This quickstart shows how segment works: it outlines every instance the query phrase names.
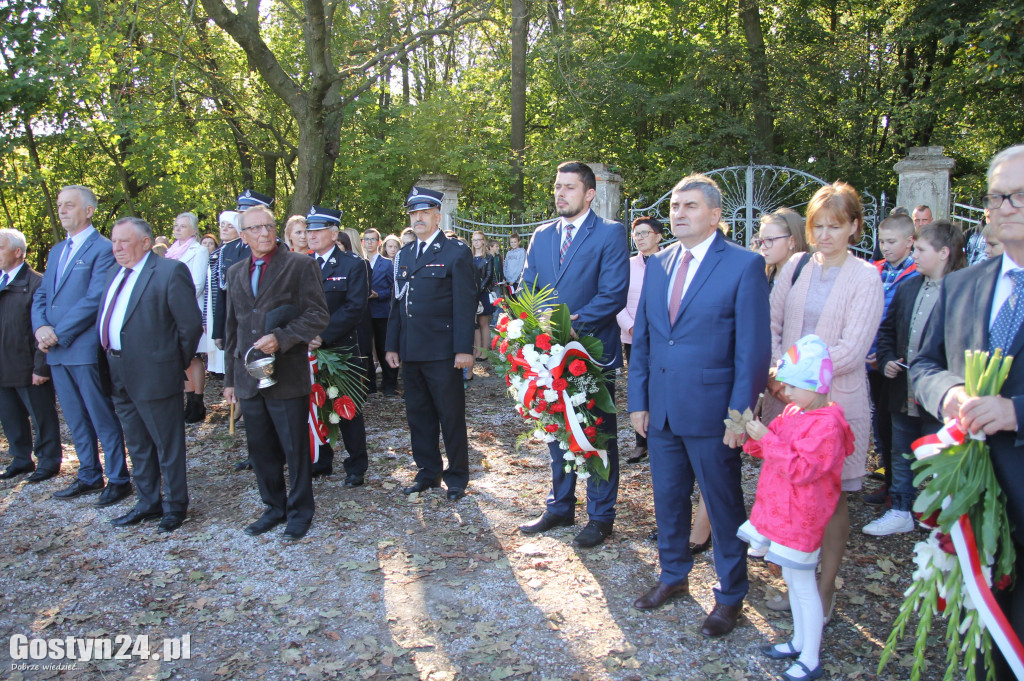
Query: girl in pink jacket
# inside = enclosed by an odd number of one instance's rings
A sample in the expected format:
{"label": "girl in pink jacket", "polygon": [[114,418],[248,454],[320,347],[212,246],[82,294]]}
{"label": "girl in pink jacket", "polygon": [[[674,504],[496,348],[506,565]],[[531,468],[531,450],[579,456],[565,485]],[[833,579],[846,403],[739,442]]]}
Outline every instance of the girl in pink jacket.
{"label": "girl in pink jacket", "polygon": [[788,590],[794,622],[793,640],[761,648],[772,659],[796,659],[781,678],[791,681],[820,678],[823,674],[819,654],[824,621],[822,604],[815,579],[815,572],[826,524],[834,513],[841,490],[841,476],[844,459],[854,451],[854,436],[840,406],[827,400],[832,377],[832,365],[827,346],[818,336],[811,334],[800,339],[780,360],[776,378],[784,384],[788,406],[767,428],[757,420],[747,423],[746,430],[751,439],[743,446],[746,453],[764,459],[750,519],[739,528],[738,536],[781,567]]}

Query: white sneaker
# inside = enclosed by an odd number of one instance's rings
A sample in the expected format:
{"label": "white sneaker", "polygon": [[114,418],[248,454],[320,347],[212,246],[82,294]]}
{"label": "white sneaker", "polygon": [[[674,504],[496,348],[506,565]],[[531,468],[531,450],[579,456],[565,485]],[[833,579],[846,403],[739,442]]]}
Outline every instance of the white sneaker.
{"label": "white sneaker", "polygon": [[912,514],[908,511],[901,511],[894,509],[890,509],[884,515],[868,524],[862,528],[863,533],[874,536],[885,536],[913,531],[915,526]]}

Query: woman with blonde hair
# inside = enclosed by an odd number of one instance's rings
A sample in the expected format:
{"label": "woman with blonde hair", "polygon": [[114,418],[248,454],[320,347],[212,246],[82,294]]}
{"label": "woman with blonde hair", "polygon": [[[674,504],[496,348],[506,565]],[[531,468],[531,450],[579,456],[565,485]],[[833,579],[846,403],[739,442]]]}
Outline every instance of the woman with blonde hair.
{"label": "woman with blonde hair", "polygon": [[787,207],[783,207],[761,216],[758,237],[752,240],[752,244],[765,259],[769,290],[773,288],[778,271],[794,253],[802,253],[807,251],[804,220],[796,211]]}
{"label": "woman with blonde hair", "polygon": [[[178,260],[188,267],[196,290],[196,298],[193,302],[203,311],[208,277],[210,253],[198,237],[198,218],[193,212],[186,212],[178,215],[175,220],[173,230],[175,240],[168,250],[165,257]],[[206,412],[204,401],[205,379],[206,369],[198,353],[213,345],[209,337],[209,328],[201,336],[197,352],[187,369],[185,423],[197,423],[205,420]]]}
{"label": "woman with blonde hair", "polygon": [[[819,591],[826,621],[830,620],[835,600],[835,584],[849,535],[850,523],[847,492],[860,491],[866,471],[866,456],[870,438],[870,405],[865,362],[882,318],[883,290],[877,271],[871,264],[854,256],[849,249],[850,241],[863,230],[863,214],[859,196],[854,188],[843,182],[835,182],[818,190],[807,206],[805,233],[808,243],[817,250],[796,275],[802,254],[793,255],[780,270],[770,297],[773,365],[802,337],[812,333],[824,340],[833,363],[834,376],[831,388],[831,399],[842,407],[855,436],[855,452],[845,459],[842,474],[842,493],[835,511],[826,528],[822,546]],[[782,396],[782,384],[772,380],[768,389],[776,395]]]}
{"label": "woman with blonde hair", "polygon": [[490,318],[494,311],[494,306],[490,299],[490,292],[495,283],[494,261],[488,252],[486,235],[481,231],[477,231],[472,234],[471,242],[474,264],[476,271],[476,292],[478,301],[477,312],[478,327],[474,333],[475,337],[474,350],[477,361],[482,359],[486,350],[490,348],[491,334],[489,323]]}
{"label": "woman with blonde hair", "polygon": [[284,230],[284,240],[286,245],[293,251],[299,253],[306,253],[309,251],[306,232],[306,218],[301,215],[293,215],[287,220]]}

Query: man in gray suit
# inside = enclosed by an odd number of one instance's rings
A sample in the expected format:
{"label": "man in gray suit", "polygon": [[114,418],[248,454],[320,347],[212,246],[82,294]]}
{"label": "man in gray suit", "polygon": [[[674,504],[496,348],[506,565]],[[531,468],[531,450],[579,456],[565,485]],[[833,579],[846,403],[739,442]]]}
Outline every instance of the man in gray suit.
{"label": "man in gray suit", "polygon": [[[202,316],[194,302],[194,289],[188,268],[184,264],[152,255],[153,229],[145,220],[132,217],[117,220],[112,229],[113,254],[119,266],[110,268],[97,322],[101,346],[107,355],[114,403],[124,431],[133,467],[137,493],[136,507],[111,521],[116,526],[134,525],[145,520],[161,518],[158,532],[172,532],[182,524],[188,505],[186,475],[183,394],[183,374],[195,352],[202,332]],[[161,502],[161,474],[165,493]]]}

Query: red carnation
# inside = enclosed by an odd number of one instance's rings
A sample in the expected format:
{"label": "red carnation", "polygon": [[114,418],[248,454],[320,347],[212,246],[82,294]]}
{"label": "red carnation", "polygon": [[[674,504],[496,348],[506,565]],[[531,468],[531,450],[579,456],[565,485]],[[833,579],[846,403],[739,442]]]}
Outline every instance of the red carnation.
{"label": "red carnation", "polygon": [[499,318],[498,322],[495,327],[498,332],[503,333],[507,331],[507,327],[509,322],[509,319],[507,315],[502,314]]}
{"label": "red carnation", "polygon": [[351,397],[345,395],[334,400],[333,406],[335,413],[347,420],[352,420],[356,414],[356,407]]}
{"label": "red carnation", "polygon": [[551,348],[551,339],[550,335],[546,334],[539,334],[536,338],[534,343],[536,347],[542,350],[549,351]]}
{"label": "red carnation", "polygon": [[603,422],[603,417],[597,417],[595,421],[595,425],[601,425]]}
{"label": "red carnation", "polygon": [[594,438],[597,432],[595,426],[590,426],[585,428],[584,429],[584,434],[589,438]]}
{"label": "red carnation", "polygon": [[511,386],[511,379],[509,374],[506,374],[505,378],[507,386]]}
{"label": "red carnation", "polygon": [[493,304],[495,307],[499,307],[504,303],[504,299],[500,297],[495,300]]}
{"label": "red carnation", "polygon": [[1012,579],[1010,575],[1004,574],[998,579],[994,585],[994,589],[1002,591],[1008,589],[1012,583]]}
{"label": "red carnation", "polygon": [[535,411],[541,412],[546,411],[548,407],[548,403],[544,400],[540,400],[533,407]]}
{"label": "red carnation", "polygon": [[527,320],[529,317],[528,313],[524,312],[522,312],[521,314],[520,312],[519,318],[523,320]]}
{"label": "red carnation", "polygon": [[549,433],[554,433],[558,431],[560,427],[556,424],[548,424],[544,426],[545,431]]}
{"label": "red carnation", "polygon": [[502,340],[500,345],[499,347],[499,351],[503,354],[507,353],[508,347],[508,341],[506,340]]}
{"label": "red carnation", "polygon": [[554,390],[559,392],[564,391],[568,388],[568,384],[567,380],[561,378],[557,378],[552,382],[552,386]]}
{"label": "red carnation", "polygon": [[565,405],[561,401],[550,404],[549,413],[565,413]]}
{"label": "red carnation", "polygon": [[311,394],[313,403],[318,407],[322,407],[325,403],[327,396],[324,387],[318,383],[312,383]]}
{"label": "red carnation", "polygon": [[572,375],[576,376],[580,376],[585,373],[586,373],[587,369],[585,362],[578,359],[571,362],[569,366],[569,370]]}
{"label": "red carnation", "polygon": [[492,340],[491,345],[490,347],[492,351],[495,350],[501,340],[501,337],[497,335],[496,334]]}
{"label": "red carnation", "polygon": [[596,402],[594,399],[589,399],[585,405],[588,410],[595,408]]}
{"label": "red carnation", "polygon": [[956,551],[951,536],[948,534],[940,533],[938,537],[939,545],[942,550],[948,554],[955,555]]}

